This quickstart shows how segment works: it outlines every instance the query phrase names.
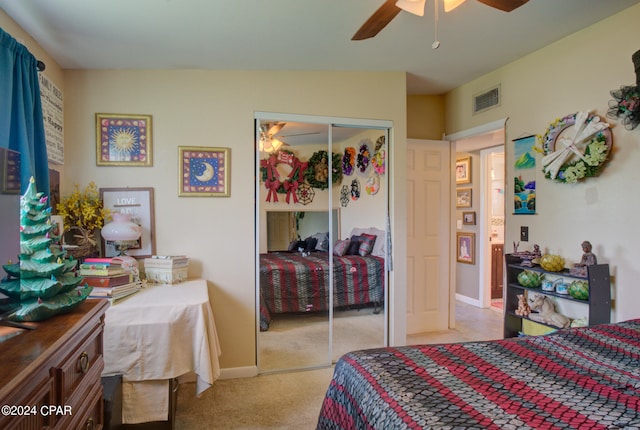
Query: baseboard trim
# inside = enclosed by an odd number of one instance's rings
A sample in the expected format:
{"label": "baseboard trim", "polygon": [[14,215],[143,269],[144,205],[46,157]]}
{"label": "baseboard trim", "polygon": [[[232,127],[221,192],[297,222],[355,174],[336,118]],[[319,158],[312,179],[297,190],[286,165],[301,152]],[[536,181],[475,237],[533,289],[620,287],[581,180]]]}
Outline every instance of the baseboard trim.
{"label": "baseboard trim", "polygon": [[234,379],[241,378],[254,377],[258,375],[258,371],[257,366],[248,366],[244,367],[228,368],[221,369],[220,374],[220,380],[227,379]]}
{"label": "baseboard trim", "polygon": [[456,300],[476,307],[482,308],[482,304],[481,303],[478,299],[474,299],[460,294],[456,294]]}

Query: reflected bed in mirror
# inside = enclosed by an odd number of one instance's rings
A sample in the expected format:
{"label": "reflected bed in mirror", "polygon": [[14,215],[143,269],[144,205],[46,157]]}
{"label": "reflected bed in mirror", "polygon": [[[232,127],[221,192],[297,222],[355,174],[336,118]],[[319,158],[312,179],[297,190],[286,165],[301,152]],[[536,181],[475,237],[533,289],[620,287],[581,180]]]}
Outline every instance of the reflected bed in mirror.
{"label": "reflected bed in mirror", "polygon": [[[331,277],[327,231],[328,226],[310,221],[314,218],[310,212],[301,217],[289,212],[281,212],[287,216],[290,228],[288,238],[294,236],[287,250],[272,251],[260,254],[260,331],[267,331],[274,314],[316,313],[329,311],[329,284],[332,279],[333,286],[333,307],[340,310],[368,307],[373,307],[376,313],[384,307],[384,293],[385,269],[384,252],[382,246],[375,247],[377,241],[380,245],[384,243],[384,232],[376,229],[368,229],[360,235],[362,241],[337,241],[331,250],[334,254],[332,259],[333,275]],[[306,230],[302,227],[304,223],[315,226],[310,230]],[[338,249],[345,244],[352,244],[339,252]],[[267,235],[276,236],[275,232]],[[336,232],[332,237],[339,237]],[[325,214],[325,225],[328,219]],[[338,216],[336,210],[334,216]]]}

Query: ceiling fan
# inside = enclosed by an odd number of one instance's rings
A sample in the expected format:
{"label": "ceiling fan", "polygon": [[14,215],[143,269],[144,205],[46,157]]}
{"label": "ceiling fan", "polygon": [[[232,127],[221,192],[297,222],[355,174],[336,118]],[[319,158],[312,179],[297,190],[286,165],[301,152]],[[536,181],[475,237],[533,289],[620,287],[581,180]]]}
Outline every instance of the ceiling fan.
{"label": "ceiling fan", "polygon": [[286,145],[284,142],[274,137],[287,123],[282,123],[276,122],[274,123],[263,123],[260,125],[260,129],[259,150],[265,152],[269,152],[269,153],[277,151],[281,146]]}
{"label": "ceiling fan", "polygon": [[[392,21],[399,12],[403,10],[419,16],[423,16],[425,7],[426,0],[386,0],[360,28],[353,36],[351,40],[364,40],[376,36],[388,23]],[[480,2],[489,6],[506,12],[510,12],[528,2],[528,0],[477,0]],[[445,12],[449,12],[462,4],[466,0],[444,0],[444,8]]]}
{"label": "ceiling fan", "polygon": [[[291,125],[288,129],[292,128],[297,131],[291,134],[279,134],[288,123],[283,122],[268,122],[260,124],[260,136],[259,147],[260,151],[269,152],[275,152],[283,146],[290,146],[282,140],[284,138],[301,136],[316,135],[321,133],[317,131],[307,132],[304,131],[304,124],[299,124],[295,123]],[[296,130],[296,125],[299,127]]]}

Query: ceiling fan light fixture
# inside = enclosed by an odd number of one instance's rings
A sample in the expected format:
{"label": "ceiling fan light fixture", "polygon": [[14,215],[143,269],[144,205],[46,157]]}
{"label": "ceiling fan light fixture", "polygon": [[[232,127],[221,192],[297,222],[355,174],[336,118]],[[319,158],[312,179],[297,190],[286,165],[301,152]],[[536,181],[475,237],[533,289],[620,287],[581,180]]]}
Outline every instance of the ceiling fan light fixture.
{"label": "ceiling fan light fixture", "polygon": [[445,12],[449,12],[453,10],[466,1],[464,0],[443,0],[444,2],[444,10]]}
{"label": "ceiling fan light fixture", "polygon": [[418,16],[423,16],[425,10],[426,0],[399,0],[396,2],[396,6],[403,10]]}

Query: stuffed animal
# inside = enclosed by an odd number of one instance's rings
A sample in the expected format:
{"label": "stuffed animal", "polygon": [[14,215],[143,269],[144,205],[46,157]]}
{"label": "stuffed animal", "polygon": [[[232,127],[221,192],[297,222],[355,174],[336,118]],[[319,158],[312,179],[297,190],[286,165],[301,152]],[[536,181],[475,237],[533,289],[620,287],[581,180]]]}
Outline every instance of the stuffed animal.
{"label": "stuffed animal", "polygon": [[534,299],[530,299],[530,309],[533,311],[537,311],[537,313],[532,313],[528,316],[531,320],[560,328],[568,328],[570,325],[570,320],[565,316],[555,311],[555,306],[547,296],[543,295],[537,295]]}
{"label": "stuffed animal", "polygon": [[518,302],[518,306],[516,310],[515,309],[515,314],[519,316],[528,316],[531,312],[531,310],[528,304],[524,295],[522,294],[518,294],[520,295],[517,295]]}

